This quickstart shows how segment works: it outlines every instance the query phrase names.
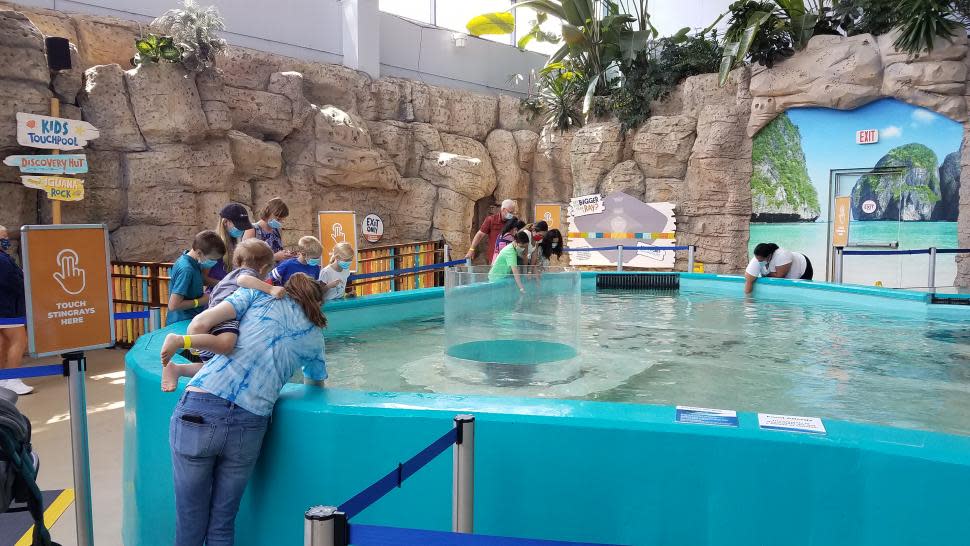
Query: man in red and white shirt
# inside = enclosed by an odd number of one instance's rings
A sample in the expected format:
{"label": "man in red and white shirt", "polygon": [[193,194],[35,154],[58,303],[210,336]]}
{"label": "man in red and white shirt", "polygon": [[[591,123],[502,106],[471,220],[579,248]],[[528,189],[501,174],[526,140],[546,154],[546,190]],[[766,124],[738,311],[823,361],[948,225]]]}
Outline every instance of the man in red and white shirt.
{"label": "man in red and white shirt", "polygon": [[507,199],[502,202],[500,211],[485,218],[479,230],[475,235],[472,241],[469,249],[466,255],[466,259],[473,259],[475,256],[475,249],[483,237],[488,238],[487,257],[488,262],[491,263],[492,254],[497,239],[501,234],[505,222],[513,218],[516,213],[516,204],[514,200]]}

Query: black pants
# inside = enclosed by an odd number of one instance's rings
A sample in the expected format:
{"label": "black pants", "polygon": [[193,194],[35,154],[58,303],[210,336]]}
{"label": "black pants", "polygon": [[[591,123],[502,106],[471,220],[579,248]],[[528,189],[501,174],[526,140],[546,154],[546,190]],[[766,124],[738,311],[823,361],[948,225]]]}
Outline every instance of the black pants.
{"label": "black pants", "polygon": [[799,279],[806,280],[813,280],[814,273],[812,263],[806,255],[802,254],[805,259],[806,263],[806,267],[805,271]]}

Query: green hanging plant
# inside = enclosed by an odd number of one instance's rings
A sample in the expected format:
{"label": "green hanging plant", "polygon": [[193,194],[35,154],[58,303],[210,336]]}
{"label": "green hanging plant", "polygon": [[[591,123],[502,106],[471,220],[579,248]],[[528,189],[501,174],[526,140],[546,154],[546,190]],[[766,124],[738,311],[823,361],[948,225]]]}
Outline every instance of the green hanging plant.
{"label": "green hanging plant", "polygon": [[161,61],[172,62],[178,62],[182,60],[182,49],[175,45],[171,36],[161,36],[154,34],[149,34],[141,38],[135,39],[135,45],[137,53],[131,62],[136,66],[147,62],[156,63]]}

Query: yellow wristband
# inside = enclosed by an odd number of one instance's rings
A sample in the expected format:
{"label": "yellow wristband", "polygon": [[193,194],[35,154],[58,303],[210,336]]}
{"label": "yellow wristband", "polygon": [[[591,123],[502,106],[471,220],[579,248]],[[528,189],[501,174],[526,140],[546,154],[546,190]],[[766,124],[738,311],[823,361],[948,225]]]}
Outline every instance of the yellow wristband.
{"label": "yellow wristband", "polygon": [[199,300],[198,298],[193,300],[194,302],[194,307],[199,307]]}
{"label": "yellow wristband", "polygon": [[186,349],[190,349],[191,347],[191,336],[187,335],[183,335],[183,348]]}

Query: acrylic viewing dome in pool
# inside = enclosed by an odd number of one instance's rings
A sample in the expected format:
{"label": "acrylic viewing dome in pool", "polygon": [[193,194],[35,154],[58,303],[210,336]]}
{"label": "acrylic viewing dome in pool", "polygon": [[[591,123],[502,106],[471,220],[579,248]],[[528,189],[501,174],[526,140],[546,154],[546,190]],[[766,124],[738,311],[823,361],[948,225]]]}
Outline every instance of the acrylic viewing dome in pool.
{"label": "acrylic viewing dome in pool", "polygon": [[446,273],[445,308],[445,348],[449,374],[454,379],[468,383],[486,383],[498,385],[518,385],[536,382],[555,382],[568,381],[580,372],[577,364],[580,310],[580,273],[559,268],[547,268],[541,272],[532,268],[522,268],[521,280],[525,288],[525,294],[520,292],[511,274],[505,278],[489,280],[489,268],[484,266],[450,268]]}

